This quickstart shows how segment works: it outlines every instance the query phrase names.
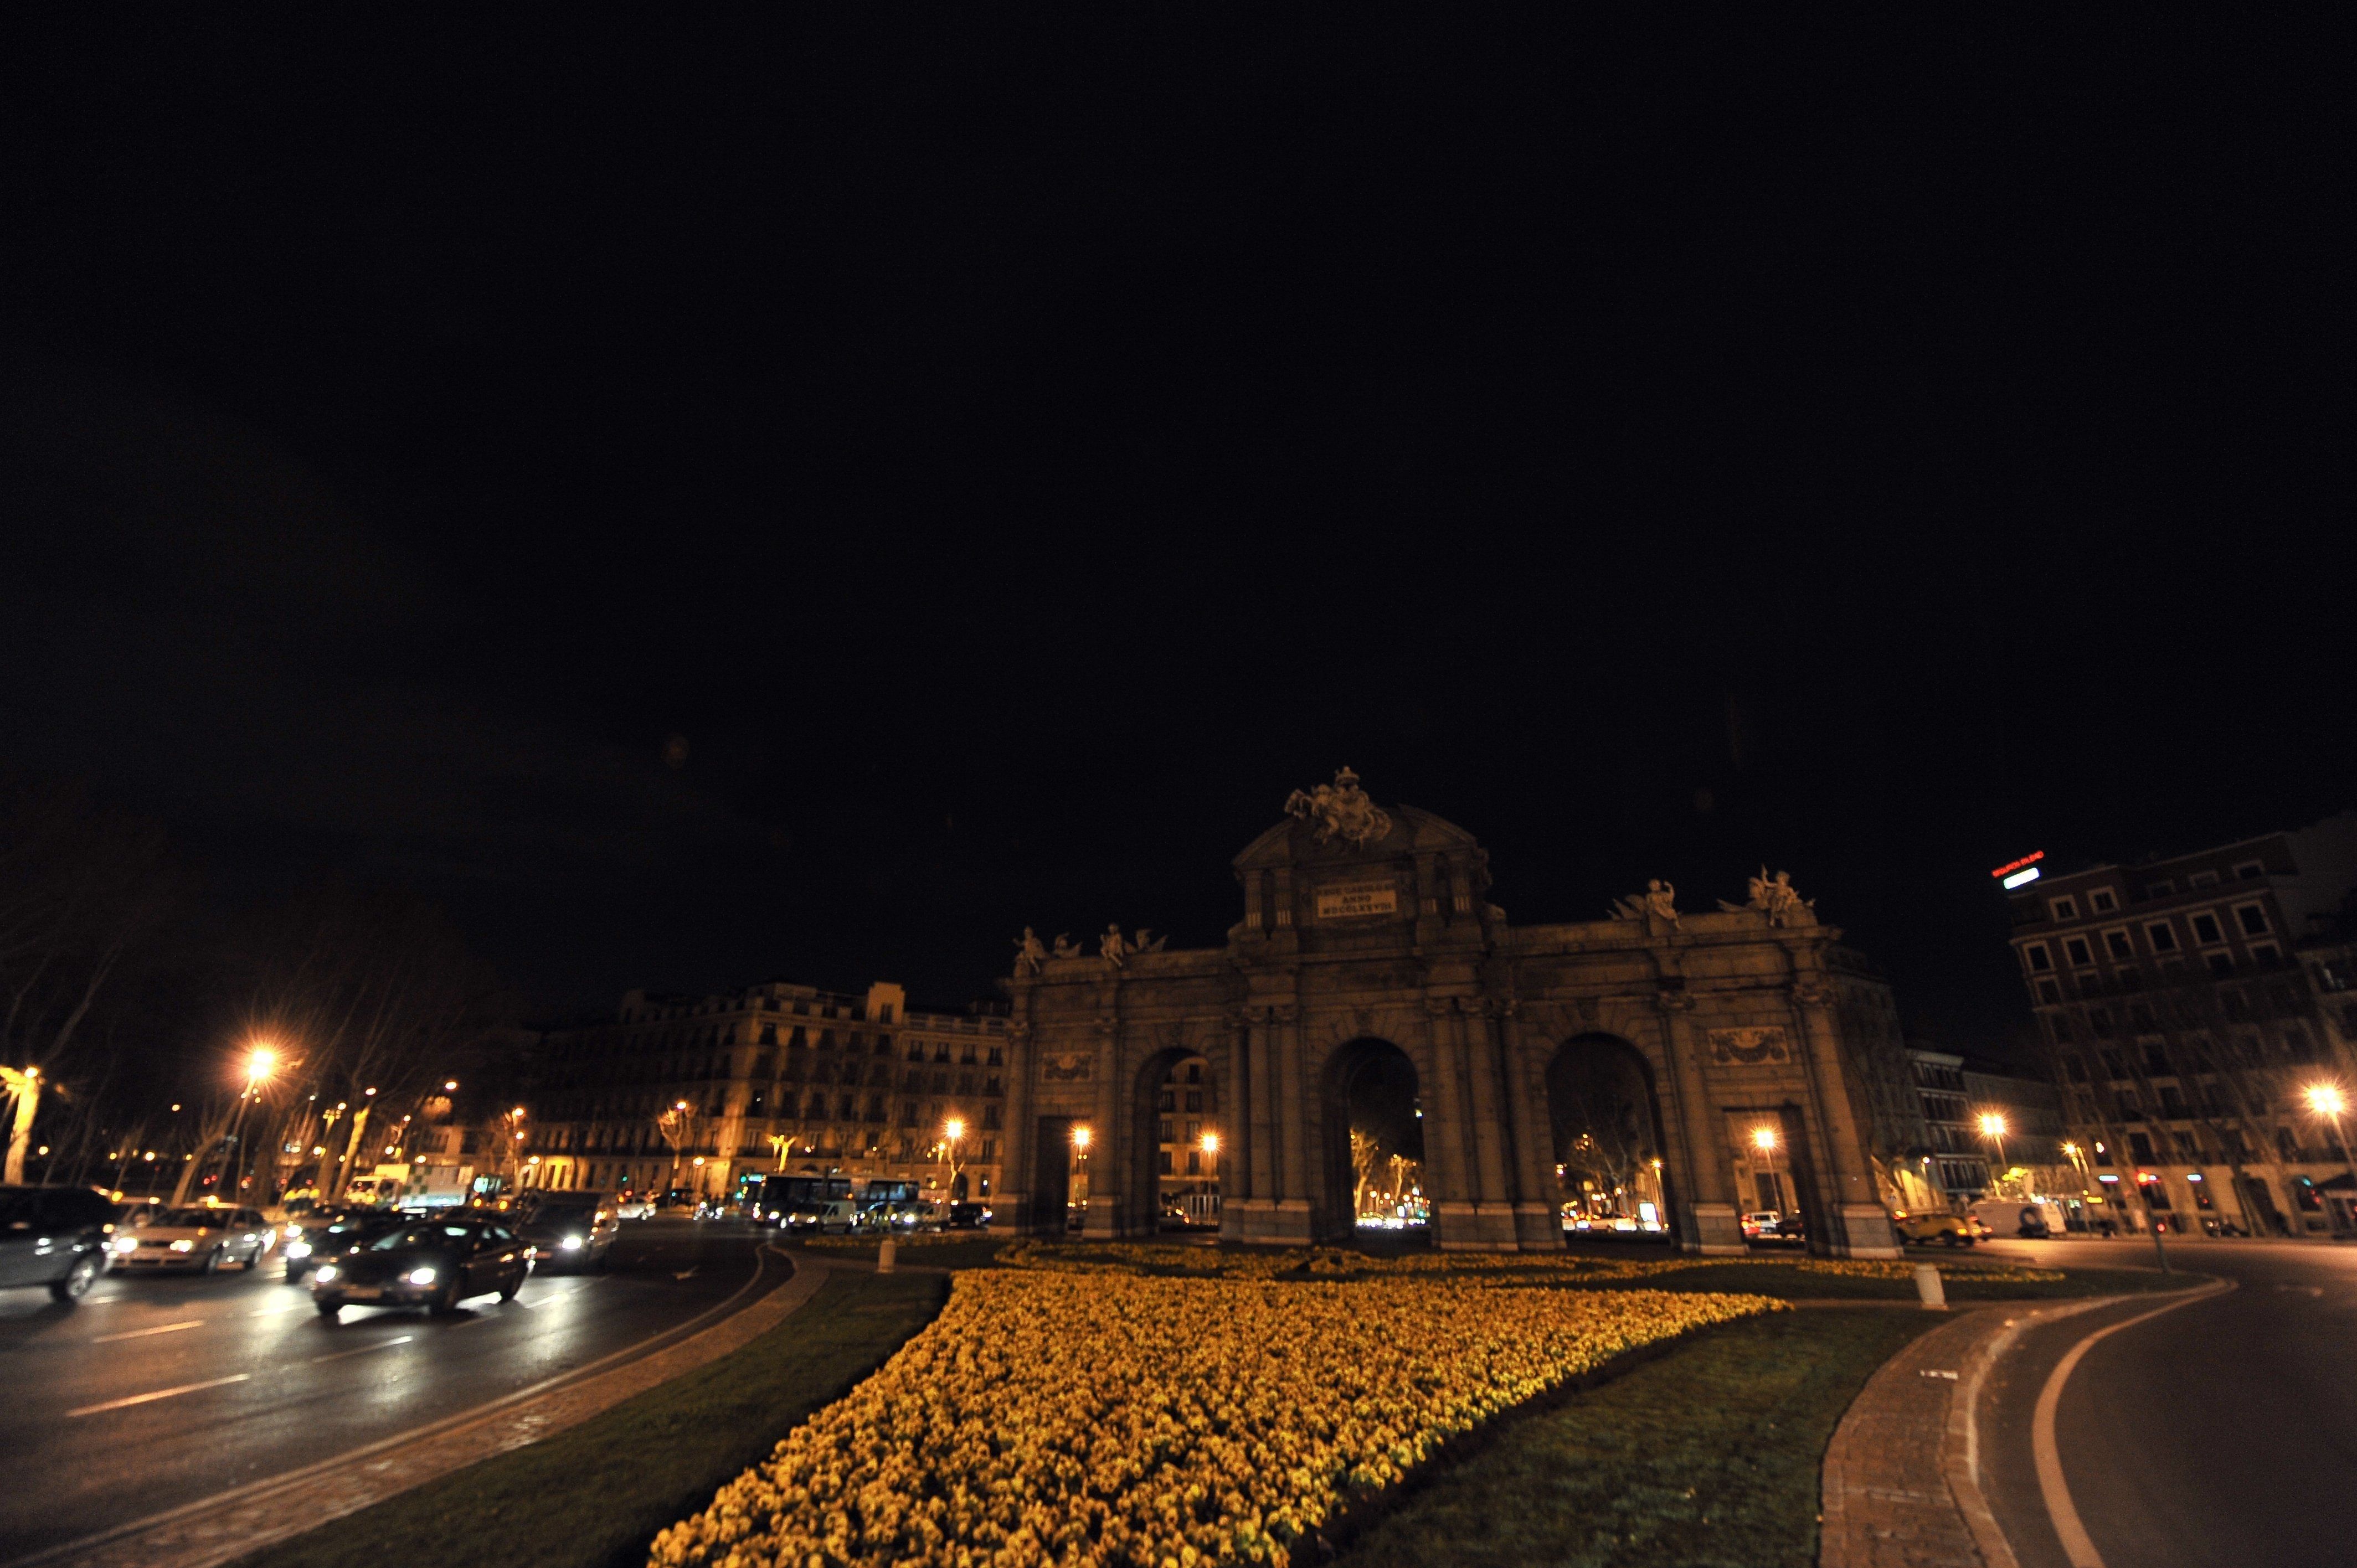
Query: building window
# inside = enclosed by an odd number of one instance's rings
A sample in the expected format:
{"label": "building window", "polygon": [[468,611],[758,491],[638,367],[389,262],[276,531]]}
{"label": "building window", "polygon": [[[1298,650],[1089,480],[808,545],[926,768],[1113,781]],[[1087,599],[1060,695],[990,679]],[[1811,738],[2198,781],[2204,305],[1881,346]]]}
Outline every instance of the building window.
{"label": "building window", "polygon": [[2256,879],[2264,875],[2265,868],[2263,863],[2255,861],[2239,863],[2233,869],[2237,879]]}
{"label": "building window", "polygon": [[2281,951],[2272,943],[2255,943],[2249,950],[2250,957],[2254,963],[2262,968],[2275,968],[2281,962]]}
{"label": "building window", "polygon": [[1200,1176],[1201,1172],[1201,1155],[1200,1151],[1190,1150],[1186,1156],[1186,1173],[1190,1176]]}
{"label": "building window", "polygon": [[2215,872],[2204,871],[2190,874],[2187,879],[2188,889],[2206,887],[2217,885],[2219,878]]}
{"label": "building window", "polygon": [[2148,1135],[2141,1132],[2132,1132],[2129,1135],[2131,1157],[2136,1164],[2154,1164],[2153,1148]]}
{"label": "building window", "polygon": [[2266,934],[2270,929],[2264,907],[2257,904],[2247,904],[2234,907],[2233,913],[2244,935],[2255,937]]}
{"label": "building window", "polygon": [[1159,1142],[1166,1144],[1174,1142],[1173,1122],[1169,1118],[1164,1118],[1159,1121]]}
{"label": "building window", "polygon": [[2223,940],[2222,931],[2214,912],[2205,911],[2191,915],[2190,923],[2197,942],[2206,946],[2221,944]]}
{"label": "building window", "polygon": [[2043,1004],[2053,1004],[2061,1000],[2059,987],[2056,982],[2050,979],[2042,979],[2037,982],[2039,1000]]}
{"label": "building window", "polygon": [[2172,895],[2175,890],[2173,882],[2165,879],[2149,884],[2147,888],[2147,897],[2160,897]]}
{"label": "building window", "polygon": [[2093,963],[2092,950],[2087,941],[2081,938],[2071,938],[2064,942],[2064,949],[2070,962],[2075,967],[2086,967]]}
{"label": "building window", "polygon": [[2072,920],[2079,918],[2075,900],[2068,896],[2050,899],[2050,908],[2052,918],[2057,920]]}
{"label": "building window", "polygon": [[2115,960],[2125,961],[2134,958],[2133,942],[2126,930],[2111,930],[2103,934],[2107,953]]}
{"label": "building window", "polygon": [[2024,950],[2029,969],[2035,972],[2049,972],[2052,967],[2050,950],[2044,943],[2029,944]]}
{"label": "building window", "polygon": [[2231,955],[2223,950],[2208,954],[2206,958],[2207,967],[2213,975],[2225,975],[2233,972],[2233,963]]}
{"label": "building window", "polygon": [[2108,913],[2116,911],[2117,906],[2115,896],[2111,889],[2094,889],[2089,895],[2089,907],[2093,913]]}
{"label": "building window", "polygon": [[986,1051],[985,1065],[989,1067],[1004,1067],[1003,1048],[994,1045]]}
{"label": "building window", "polygon": [[2177,950],[2178,943],[2172,927],[2164,921],[2147,925],[2145,929],[2149,944],[2155,952],[2169,952]]}
{"label": "building window", "polygon": [[1159,1171],[1161,1175],[1168,1176],[1173,1174],[1172,1151],[1167,1148],[1159,1151]]}

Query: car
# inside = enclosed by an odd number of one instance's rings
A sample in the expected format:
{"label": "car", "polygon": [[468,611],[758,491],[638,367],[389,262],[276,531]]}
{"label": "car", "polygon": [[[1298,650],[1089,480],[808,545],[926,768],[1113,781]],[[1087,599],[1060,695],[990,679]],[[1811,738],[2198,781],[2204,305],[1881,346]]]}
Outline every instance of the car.
{"label": "car", "polygon": [[80,1301],[110,1264],[110,1243],[116,1230],[117,1208],[106,1195],[88,1187],[0,1186],[0,1286],[47,1286],[54,1301],[70,1305]]}
{"label": "car", "polygon": [[1921,1213],[1894,1216],[1894,1228],[1902,1242],[1952,1247],[1975,1245],[1977,1240],[1965,1220],[1955,1215],[1944,1213]]}
{"label": "car", "polygon": [[347,1305],[424,1306],[435,1316],[447,1316],[467,1298],[495,1292],[502,1301],[511,1300],[533,1269],[531,1246],[504,1223],[447,1216],[399,1225],[337,1258],[321,1262],[313,1272],[311,1284],[315,1307],[321,1316],[334,1320]]}
{"label": "car", "polygon": [[1754,1240],[1774,1236],[1776,1227],[1781,1217],[1779,1210],[1748,1212],[1740,1217],[1740,1228],[1745,1240]]}
{"label": "car", "polygon": [[275,1244],[276,1233],[256,1208],[209,1206],[183,1206],[163,1210],[144,1225],[119,1231],[113,1240],[114,1268],[127,1272],[196,1270],[210,1274],[232,1262],[252,1272]]}
{"label": "car", "polygon": [[950,1206],[946,1222],[947,1228],[953,1230],[970,1230],[987,1228],[993,1216],[991,1208],[985,1205],[974,1202],[957,1202]]}
{"label": "car", "polygon": [[516,1227],[521,1236],[533,1247],[540,1266],[604,1267],[620,1226],[606,1193],[592,1191],[545,1191]]}
{"label": "car", "polygon": [[655,1210],[655,1205],[651,1198],[643,1195],[626,1195],[619,1196],[613,1207],[617,1219],[644,1219],[651,1218]]}
{"label": "car", "polygon": [[299,1221],[281,1226],[279,1251],[284,1260],[284,1278],[289,1283],[301,1283],[318,1263],[354,1249],[404,1222],[405,1217],[390,1210],[358,1208],[315,1210]]}

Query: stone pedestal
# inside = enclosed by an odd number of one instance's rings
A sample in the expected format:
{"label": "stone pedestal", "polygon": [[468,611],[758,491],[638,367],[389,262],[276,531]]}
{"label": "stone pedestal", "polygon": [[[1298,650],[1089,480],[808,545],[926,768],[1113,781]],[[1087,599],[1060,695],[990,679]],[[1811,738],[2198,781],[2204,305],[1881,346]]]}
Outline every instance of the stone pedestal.
{"label": "stone pedestal", "polygon": [[1742,1234],[1738,1212],[1731,1203],[1700,1202],[1694,1205],[1695,1238],[1684,1244],[1684,1251],[1708,1255],[1743,1255],[1749,1251]]}
{"label": "stone pedestal", "polygon": [[1879,1204],[1844,1204],[1838,1208],[1844,1236],[1834,1239],[1835,1255],[1862,1259],[1896,1259],[1904,1255],[1888,1213]]}
{"label": "stone pedestal", "polygon": [[1513,1211],[1515,1235],[1520,1250],[1526,1251],[1551,1251],[1563,1250],[1565,1242],[1560,1214],[1553,1206],[1544,1203],[1516,1203]]}

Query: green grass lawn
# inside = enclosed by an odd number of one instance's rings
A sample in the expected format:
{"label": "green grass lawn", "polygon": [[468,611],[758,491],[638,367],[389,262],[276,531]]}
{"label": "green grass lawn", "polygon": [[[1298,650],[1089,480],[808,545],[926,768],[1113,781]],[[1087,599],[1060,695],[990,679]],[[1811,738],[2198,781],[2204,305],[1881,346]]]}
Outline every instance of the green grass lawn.
{"label": "green grass lawn", "polygon": [[1728,1325],[1600,1387],[1501,1421],[1458,1458],[1447,1459],[1366,1526],[1337,1562],[1345,1568],[1806,1568],[1815,1561],[1821,1461],[1832,1433],[1859,1388],[1879,1365],[1910,1338],[1949,1319],[1922,1312],[1802,1310]]}
{"label": "green grass lawn", "polygon": [[654,1533],[709,1504],[717,1487],[762,1457],[805,1415],[840,1397],[934,1316],[947,1294],[943,1274],[837,1274],[785,1322],[741,1349],[533,1445],[507,1453],[241,1560],[238,1568],[361,1568],[387,1563],[432,1564],[434,1568],[640,1568]]}

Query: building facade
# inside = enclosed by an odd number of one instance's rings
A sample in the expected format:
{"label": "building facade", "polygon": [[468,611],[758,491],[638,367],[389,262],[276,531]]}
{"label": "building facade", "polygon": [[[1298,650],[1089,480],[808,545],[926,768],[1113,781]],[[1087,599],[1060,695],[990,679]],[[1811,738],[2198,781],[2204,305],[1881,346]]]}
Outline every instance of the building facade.
{"label": "building facade", "polygon": [[1001,1214],[1032,1231],[1059,1231],[1084,1178],[1083,1230],[1101,1239],[1152,1232],[1163,1188],[1162,1156],[1184,1147],[1160,1122],[1173,1064],[1202,1064],[1202,1129],[1217,1136],[1221,1234],[1233,1240],[1302,1243],[1347,1236],[1356,1223],[1351,1122],[1353,1086],[1372,1072],[1412,1084],[1434,1235],[1441,1248],[1560,1249],[1565,1102],[1581,1082],[1636,1084],[1627,1125],[1644,1148],[1682,1245],[1702,1252],[1741,1250],[1738,1214],[1752,1205],[1763,1168],[1786,1182],[1817,1251],[1859,1256],[1898,1255],[1857,1108],[1857,1070],[1845,1017],[1896,1018],[1887,989],[1779,875],[1754,878],[1749,903],[1683,912],[1662,883],[1597,921],[1516,928],[1488,898],[1489,855],[1465,831],[1415,807],[1377,808],[1346,769],[1332,785],[1294,794],[1283,819],[1234,858],[1241,916],[1220,948],[1146,951],[1114,930],[1091,952],[1027,938],[1007,993],[1011,1057]]}
{"label": "building facade", "polygon": [[2357,1063],[2346,1005],[2344,910],[2357,880],[2357,815],[2345,815],[2298,832],[2280,832],[2128,867],[2105,865],[2034,883],[2012,896],[2012,944],[2051,1060],[2077,1180],[2102,1214],[2126,1227],[2200,1233],[2319,1234],[2349,1230],[2352,1177],[2345,1151],[2315,1105],[2326,1090],[2357,1103]]}
{"label": "building facade", "polygon": [[529,1099],[527,1185],[657,1193],[681,1187],[706,1198],[729,1197],[748,1176],[780,1171],[911,1181],[935,1197],[990,1198],[999,1185],[1008,1069],[1006,1020],[982,1011],[960,1015],[909,1011],[901,986],[879,983],[859,996],[772,983],[730,995],[683,996],[629,992],[611,1023],[547,1033],[538,1050],[541,1087]]}

